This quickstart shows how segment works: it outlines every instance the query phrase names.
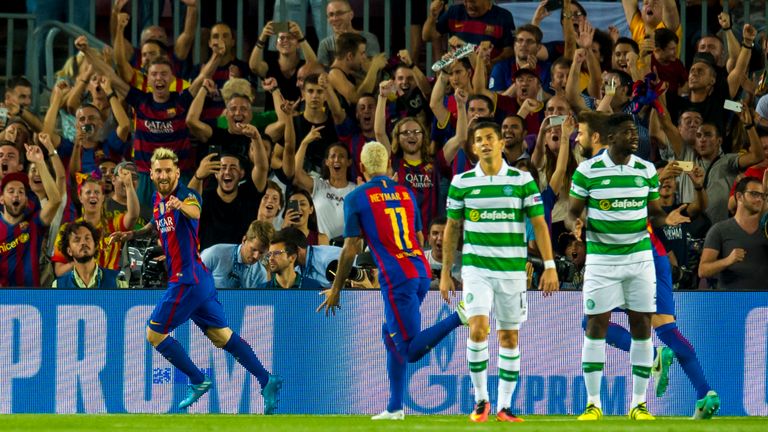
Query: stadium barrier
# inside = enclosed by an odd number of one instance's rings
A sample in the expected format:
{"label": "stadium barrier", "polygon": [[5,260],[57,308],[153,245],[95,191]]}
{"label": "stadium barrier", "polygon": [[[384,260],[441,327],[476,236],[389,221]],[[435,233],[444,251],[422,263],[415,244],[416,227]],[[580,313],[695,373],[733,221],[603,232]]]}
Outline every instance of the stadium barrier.
{"label": "stadium barrier", "polygon": [[[145,324],[162,292],[145,290],[95,291],[31,290],[3,290],[0,296],[0,413],[172,413],[185,392],[186,378],[145,342]],[[378,412],[385,407],[388,390],[381,333],[382,305],[379,291],[344,291],[341,312],[331,319],[314,311],[320,301],[316,291],[219,291],[231,327],[249,341],[268,369],[285,377],[279,413],[353,414]],[[768,415],[768,293],[675,293],[680,328],[695,346],[709,380],[722,397],[721,415]],[[564,414],[582,412],[586,399],[580,364],[582,307],[580,293],[561,292],[550,298],[529,292],[529,319],[521,331],[522,377],[513,400],[513,411],[525,414]],[[447,414],[468,413],[474,404],[465,356],[467,329],[462,326],[419,362],[409,366],[406,411],[415,414]],[[190,352],[192,358],[214,381],[213,390],[189,409],[196,413],[260,413],[263,407],[257,382],[224,351],[216,349],[194,325],[184,324],[173,334]],[[609,347],[603,393],[603,408],[606,414],[624,414],[631,398],[631,379],[628,354]],[[661,400],[648,394],[651,412],[662,415],[691,415],[696,395],[678,364],[674,363],[669,391]],[[429,293],[422,307],[425,327],[452,312],[435,291]],[[497,361],[492,354],[489,370],[491,398],[495,401]],[[614,318],[626,324],[624,314],[615,314]],[[496,343],[491,344],[491,354],[497,353]]]}

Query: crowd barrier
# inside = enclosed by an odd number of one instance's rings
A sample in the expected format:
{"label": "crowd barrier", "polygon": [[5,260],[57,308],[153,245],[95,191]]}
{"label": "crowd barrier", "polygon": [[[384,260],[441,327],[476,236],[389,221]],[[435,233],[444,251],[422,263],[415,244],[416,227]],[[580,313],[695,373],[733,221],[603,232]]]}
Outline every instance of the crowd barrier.
{"label": "crowd barrier", "polygon": [[[114,291],[0,290],[0,413],[172,413],[185,392],[186,378],[145,342],[145,324],[161,291],[130,290]],[[329,319],[314,310],[321,300],[315,291],[219,291],[231,327],[249,341],[268,369],[285,377],[279,412],[293,414],[352,414],[380,412],[385,406],[388,392],[383,345],[381,341],[382,301],[379,291],[344,291],[341,311]],[[680,328],[696,348],[710,382],[722,398],[721,415],[768,415],[768,293],[675,293]],[[582,310],[580,293],[563,292],[546,299],[537,292],[529,292],[529,318],[520,335],[522,355],[521,380],[513,400],[513,411],[525,414],[567,414],[581,412],[587,400],[581,373]],[[468,330],[462,326],[416,364],[409,365],[406,410],[414,414],[446,414],[469,413],[474,402],[464,352]],[[213,390],[189,409],[196,413],[260,413],[263,407],[257,382],[224,351],[216,349],[194,325],[184,324],[173,334],[190,352],[192,358],[214,381]],[[632,384],[628,354],[609,347],[603,393],[603,408],[606,414],[624,414],[630,401]],[[691,415],[696,395],[679,366],[675,362],[668,394],[658,400],[649,393],[649,409],[659,415]],[[422,322],[426,327],[452,312],[435,291],[429,293],[424,303]],[[493,354],[489,365],[491,399],[495,399],[497,362]],[[616,321],[627,323],[624,314],[614,314]],[[498,352],[494,341],[490,353]]]}

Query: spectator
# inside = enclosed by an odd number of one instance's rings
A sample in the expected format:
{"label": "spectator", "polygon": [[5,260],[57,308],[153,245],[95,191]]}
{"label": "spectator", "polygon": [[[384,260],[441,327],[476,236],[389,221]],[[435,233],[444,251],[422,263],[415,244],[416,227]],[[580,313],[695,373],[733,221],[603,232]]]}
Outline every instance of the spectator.
{"label": "spectator", "polygon": [[[640,47],[632,38],[621,37],[618,38],[613,47],[612,64],[612,69],[621,70],[631,75],[633,71],[632,65],[633,61],[636,63],[640,53]],[[633,76],[633,78],[642,78]]]}
{"label": "spectator", "polygon": [[330,0],[327,5],[326,10],[328,21],[331,27],[332,34],[326,37],[319,42],[317,54],[318,62],[324,66],[329,68],[335,56],[336,48],[336,40],[342,33],[357,33],[365,39],[365,48],[367,57],[371,58],[381,53],[379,42],[376,36],[368,32],[355,30],[352,26],[352,21],[354,13],[348,0]]}
{"label": "spectator", "polygon": [[[307,22],[307,6],[309,5],[311,13],[313,26],[318,40],[324,38],[327,34],[327,20],[325,14],[326,0],[276,0],[274,3],[274,9],[273,22],[295,22],[302,29],[308,29]],[[283,11],[287,13],[283,17]]]}
{"label": "spectator", "polygon": [[319,231],[314,203],[309,192],[299,189],[288,196],[288,202],[283,213],[283,227],[294,227],[298,229],[307,237],[307,241],[309,245],[329,245],[329,239],[327,234]]}
{"label": "spectator", "polygon": [[705,242],[698,273],[700,277],[718,277],[717,288],[721,290],[765,290],[768,273],[768,268],[765,264],[768,260],[768,238],[759,231],[761,216],[766,213],[765,185],[753,177],[746,177],[737,184],[735,195],[737,203],[736,215],[732,218],[715,224],[709,232]]}
{"label": "spectator", "polygon": [[665,28],[674,31],[678,38],[682,38],[682,29],[676,3],[674,0],[644,0],[642,9],[638,9],[638,0],[622,0],[626,21],[635,42],[640,45],[646,37],[652,37],[655,30],[659,28]]}
{"label": "spectator", "polygon": [[375,140],[374,121],[374,115],[377,108],[377,98],[371,94],[367,94],[358,99],[356,106],[355,117],[346,116],[342,123],[336,125],[336,131],[339,141],[345,144],[349,155],[352,160],[351,169],[351,178],[354,179],[361,175],[360,166],[360,156],[363,145],[367,142]]}
{"label": "spectator", "polygon": [[249,226],[240,244],[219,243],[203,250],[201,254],[201,258],[206,267],[210,270],[213,276],[215,285],[218,289],[241,288],[255,288],[268,281],[268,274],[262,263],[262,259],[268,251],[271,240],[276,232],[271,223],[254,220]]}
{"label": "spectator", "polygon": [[[288,100],[296,100],[301,96],[297,81],[298,70],[306,63],[313,63],[318,61],[314,51],[305,38],[300,26],[294,21],[289,22],[289,31],[275,34],[274,24],[271,20],[265,26],[252,51],[249,63],[250,70],[261,79],[271,77],[277,80],[278,87],[282,89],[283,96]],[[270,37],[277,35],[276,51],[264,52]],[[272,99],[268,97],[265,101],[264,111],[271,111],[275,109]],[[299,53],[303,54],[303,60],[300,56]]]}
{"label": "spectator", "polygon": [[348,173],[352,162],[347,147],[340,143],[333,144],[327,148],[321,175],[311,175],[304,170],[304,159],[308,148],[314,140],[320,137],[319,128],[313,128],[310,132],[302,141],[295,156],[295,176],[293,182],[298,188],[311,193],[315,206],[319,232],[324,233],[331,239],[338,239],[342,237],[344,225],[344,197],[356,187],[355,183],[349,181]]}
{"label": "spectator", "polygon": [[491,55],[493,63],[507,59],[514,55],[513,47],[515,26],[511,13],[505,9],[493,4],[491,0],[467,0],[462,4],[452,5],[445,9],[446,2],[442,0],[433,0],[430,7],[430,12],[422,30],[422,38],[425,42],[441,35],[457,36],[461,44],[468,43],[479,44],[484,41],[489,41],[493,47]]}
{"label": "spectator", "polygon": [[61,234],[58,246],[67,261],[72,263],[72,268],[58,277],[51,285],[54,288],[70,289],[77,288],[111,289],[118,288],[128,288],[127,281],[119,279],[119,271],[101,267],[96,263],[100,252],[96,245],[100,242],[101,232],[88,222],[81,220],[67,225]]}
{"label": "spectator", "polygon": [[12,173],[18,173],[23,171],[24,161],[21,157],[21,153],[13,142],[7,141],[0,141],[0,181],[4,178],[5,175]]}
{"label": "spectator", "polygon": [[16,76],[7,80],[5,86],[4,99],[0,106],[7,109],[8,113],[5,119],[0,119],[0,131],[6,128],[12,120],[21,120],[37,132],[42,129],[42,123],[38,117],[29,110],[32,103],[32,86],[30,81],[22,76]]}
{"label": "spectator", "polygon": [[[524,121],[521,117],[515,114],[512,114],[505,117],[501,125],[502,138],[504,141],[504,158],[508,165],[513,166],[518,160],[530,158],[524,139],[527,133]],[[554,100],[553,97],[550,101]]]}
{"label": "spectator", "polygon": [[334,261],[338,261],[341,252],[341,248],[336,246],[310,245],[307,241],[307,237],[298,229],[294,227],[289,227],[279,231],[279,236],[297,245],[298,249],[298,257],[296,263],[300,268],[300,273],[305,277],[319,283],[321,287],[326,288],[331,287],[331,282],[327,277],[329,268],[335,271],[335,265]]}
{"label": "spectator", "polygon": [[[27,195],[29,184],[28,176],[21,172],[7,172],[0,181],[0,204],[2,208],[0,230],[0,238],[4,247],[0,248],[0,287],[41,287],[39,264],[45,230],[50,224],[61,202],[61,197],[55,181],[52,177],[45,163],[41,149],[36,146],[27,146],[26,159],[34,165],[39,173],[48,198],[42,205],[40,210],[32,213],[26,212],[28,201]],[[54,151],[52,157],[58,157]]]}
{"label": "spectator", "polygon": [[319,282],[312,279],[297,271],[298,252],[299,252],[297,244],[292,241],[290,237],[286,236],[282,233],[278,231],[270,242],[269,250],[266,255],[269,271],[271,275],[271,279],[266,282],[261,284],[258,288],[267,289],[274,289],[278,288],[289,289],[316,289],[321,287]]}
{"label": "spectator", "polygon": [[[356,104],[359,98],[365,94],[371,94],[375,89],[379,73],[386,65],[387,59],[384,53],[375,54],[369,62],[366,53],[366,39],[357,33],[342,33],[336,36],[336,49],[334,59],[328,74],[328,79],[332,89],[340,95],[342,105],[347,111]],[[356,76],[364,76],[363,80],[358,80]]]}
{"label": "spectator", "polygon": [[[438,216],[430,222],[427,241],[430,248],[425,250],[424,253],[432,271],[433,277],[430,286],[431,291],[439,289],[439,275],[442,268],[443,250],[443,235],[447,221],[446,216]],[[462,261],[461,250],[454,251],[454,263],[451,270],[451,275],[454,280],[454,284],[459,286],[461,278],[461,267]]]}
{"label": "spectator", "polygon": [[271,223],[276,230],[282,225],[282,218],[279,213],[283,210],[284,200],[283,191],[278,184],[271,180],[268,180],[266,185],[264,194],[259,205],[257,216],[257,220]]}
{"label": "spectator", "polygon": [[[135,162],[124,161],[114,167],[111,179],[114,192],[105,201],[105,215],[108,220],[127,213],[128,205],[128,190],[119,175],[120,170],[124,170],[130,173],[134,192],[138,187],[138,172]],[[135,229],[139,229],[152,220],[152,210],[150,207],[140,206],[139,215],[135,224]],[[105,183],[111,180],[105,180]]]}
{"label": "spectator", "polygon": [[428,124],[428,105],[432,88],[424,74],[412,60],[407,50],[400,50],[399,54],[400,62],[394,67],[394,81],[396,85],[395,93],[388,98],[387,107],[387,130],[391,132],[391,127],[401,118],[410,116],[418,118],[424,124]]}
{"label": "spectator", "polygon": [[[516,82],[514,75],[521,69],[530,69],[547,89],[550,82],[550,65],[545,62],[539,61],[537,54],[541,46],[543,34],[539,27],[531,24],[526,24],[517,29],[514,40],[514,57],[498,62],[492,67],[488,88],[496,92],[507,92],[508,90],[513,94],[518,90],[516,86],[510,89]],[[539,96],[535,94],[533,98]]]}
{"label": "spectator", "polygon": [[[122,243],[109,241],[108,237],[115,232],[132,230],[136,223],[139,213],[139,201],[133,185],[132,173],[127,170],[119,170],[118,177],[127,191],[127,211],[123,214],[113,214],[113,219],[107,219],[104,203],[105,199],[101,182],[89,176],[79,185],[78,194],[79,201],[82,205],[82,216],[74,221],[86,221],[100,231],[100,236],[98,260],[99,266],[114,270],[119,270],[121,266]],[[67,226],[62,226],[58,234],[56,243],[57,247],[52,258],[55,274],[58,277],[72,269],[73,264],[58,246],[62,244],[60,240]]]}

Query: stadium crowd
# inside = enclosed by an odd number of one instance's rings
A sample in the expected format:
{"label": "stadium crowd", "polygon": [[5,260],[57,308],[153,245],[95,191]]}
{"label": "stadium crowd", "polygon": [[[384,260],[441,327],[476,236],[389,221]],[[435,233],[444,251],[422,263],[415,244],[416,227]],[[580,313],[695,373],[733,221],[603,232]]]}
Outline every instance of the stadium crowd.
{"label": "stadium crowd", "polygon": [[[433,42],[441,60],[425,67],[419,49],[382,53],[379,36],[353,28],[353,12],[348,0],[329,0],[325,10],[330,33],[313,47],[305,36],[304,22],[269,21],[261,28],[249,58],[237,58],[232,27],[224,21],[211,26],[203,63],[194,65],[190,53],[196,38],[197,2],[186,0],[185,28],[173,42],[161,26],[144,27],[137,47],[124,36],[131,18],[125,11],[127,0],[117,0],[112,7],[110,48],[97,52],[83,35],[74,42],[78,52],[59,71],[46,113],[32,112],[32,84],[22,76],[7,80],[0,113],[0,219],[0,287],[108,287],[163,286],[163,254],[150,234],[163,222],[152,211],[155,191],[149,163],[156,148],[171,148],[178,157],[182,183],[202,196],[199,249],[219,288],[329,288],[344,239],[344,198],[361,183],[360,152],[365,142],[378,141],[390,150],[392,179],[415,192],[432,270],[441,268],[448,186],[453,175],[471,169],[478,160],[466,141],[473,124],[489,120],[501,124],[506,164],[531,173],[540,189],[562,289],[581,289],[587,240],[566,223],[572,178],[579,163],[592,157],[590,142],[603,132],[591,112],[631,114],[641,139],[634,155],[655,164],[664,211],[679,209],[691,221],[652,232],[669,256],[676,289],[768,290],[768,237],[765,214],[768,185],[768,81],[765,70],[768,38],[748,23],[736,30],[727,12],[718,15],[719,31],[699,38],[691,62],[680,60],[682,26],[675,0],[622,1],[631,36],[621,36],[616,28],[593,28],[588,10],[575,0],[564,0],[562,9],[550,11],[542,0],[530,23],[515,26],[511,13],[488,0],[467,0],[458,4],[433,0],[421,28],[421,41]],[[378,286],[371,260],[360,254],[351,286],[367,288]],[[535,288],[543,267],[529,226],[529,287]],[[546,44],[539,23],[550,14],[559,14],[563,31]],[[457,252],[452,277],[460,280],[461,255]]]}

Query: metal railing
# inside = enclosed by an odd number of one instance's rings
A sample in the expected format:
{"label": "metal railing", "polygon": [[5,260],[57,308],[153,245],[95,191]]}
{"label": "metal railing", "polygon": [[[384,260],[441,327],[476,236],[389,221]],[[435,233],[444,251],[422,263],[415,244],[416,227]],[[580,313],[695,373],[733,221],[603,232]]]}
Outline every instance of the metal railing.
{"label": "metal railing", "polygon": [[21,21],[26,22],[26,47],[32,46],[32,34],[35,23],[35,16],[31,14],[22,14],[4,13],[0,15],[0,20],[7,20],[6,35],[5,60],[5,68],[4,75],[7,80],[16,73],[14,67],[14,52],[16,41],[16,22]]}

